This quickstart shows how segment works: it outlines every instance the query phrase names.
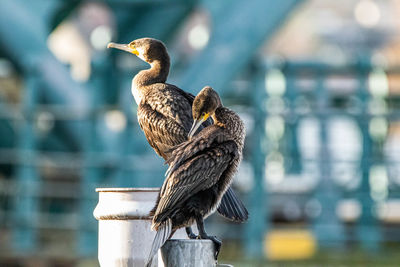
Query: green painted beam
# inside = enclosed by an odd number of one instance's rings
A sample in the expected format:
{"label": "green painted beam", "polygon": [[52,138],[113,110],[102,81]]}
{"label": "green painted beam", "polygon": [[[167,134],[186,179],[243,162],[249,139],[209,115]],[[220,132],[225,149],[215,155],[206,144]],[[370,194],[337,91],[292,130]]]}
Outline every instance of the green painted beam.
{"label": "green painted beam", "polygon": [[[170,38],[177,29],[180,24],[190,13],[194,6],[195,1],[189,1],[184,4],[156,5],[148,5],[144,6],[136,5],[131,8],[136,15],[124,20],[119,26],[119,39],[124,42],[143,37],[151,37],[159,39],[165,42]],[[137,14],[138,10],[140,14]]]}
{"label": "green painted beam", "polygon": [[285,0],[281,1],[269,0],[255,0],[245,2],[237,0],[233,1],[225,1],[225,8],[218,7],[212,14],[212,35],[208,46],[193,59],[188,65],[189,67],[180,78],[178,83],[181,87],[192,92],[197,92],[206,85],[214,86],[220,92],[228,87],[229,83],[240,70],[247,66],[249,62],[256,54],[265,41],[274,34],[279,27],[301,0]]}
{"label": "green painted beam", "polygon": [[[90,111],[89,101],[88,88],[72,79],[69,72],[68,67],[58,61],[48,49],[47,44],[48,28],[44,20],[39,17],[21,0],[13,1],[0,1],[0,46],[4,53],[27,75],[34,75],[40,81],[42,90],[47,102],[53,104],[65,105],[77,112],[82,114],[86,114]],[[59,124],[64,136],[73,142],[78,147],[82,147],[82,145],[77,123],[73,122],[64,122]]]}
{"label": "green painted beam", "polygon": [[[370,174],[371,166],[378,163],[376,152],[373,151],[373,141],[369,129],[371,120],[367,119],[368,120],[361,120],[357,121],[359,126],[362,137],[362,153],[360,165],[362,178],[360,188],[359,186],[357,198],[361,206],[361,215],[356,227],[357,235],[362,247],[369,250],[371,252],[377,252],[381,247],[382,235],[376,215],[374,215],[374,208],[380,203],[374,201],[371,195],[372,190],[371,186]],[[362,103],[362,113],[367,115],[369,107],[368,103],[369,103],[371,96],[368,89],[368,79],[369,71],[360,71],[357,78],[360,82],[360,85],[357,91],[357,94]],[[371,164],[370,158],[374,158],[374,162]]]}
{"label": "green painted beam", "polygon": [[265,161],[267,152],[264,144],[266,138],[265,127],[266,115],[265,105],[266,93],[264,80],[265,72],[261,67],[254,76],[253,84],[254,92],[251,96],[252,104],[253,108],[254,128],[252,132],[251,141],[251,156],[250,160],[253,168],[254,179],[254,183],[249,194],[249,220],[245,225],[245,236],[244,238],[245,252],[246,257],[254,257],[261,258],[263,254],[264,240],[265,233],[268,231],[269,221],[269,215],[267,201],[268,193],[265,189]]}
{"label": "green painted beam", "polygon": [[[329,93],[324,83],[328,76],[318,70],[320,69],[314,69],[314,79],[317,84],[315,95],[316,99],[316,104],[315,111],[319,111],[318,117],[319,125],[319,137],[320,141],[319,162],[320,180],[314,192],[314,196],[321,209],[318,217],[314,220],[312,228],[319,245],[327,247],[333,247],[340,248],[344,245],[346,234],[344,226],[338,217],[335,212],[341,193],[337,188],[333,179],[331,171],[333,161],[331,152],[328,146],[329,142],[328,137],[328,123],[332,114],[326,113],[322,115],[322,111],[329,107]],[[292,90],[296,90],[296,88],[292,88]]]}

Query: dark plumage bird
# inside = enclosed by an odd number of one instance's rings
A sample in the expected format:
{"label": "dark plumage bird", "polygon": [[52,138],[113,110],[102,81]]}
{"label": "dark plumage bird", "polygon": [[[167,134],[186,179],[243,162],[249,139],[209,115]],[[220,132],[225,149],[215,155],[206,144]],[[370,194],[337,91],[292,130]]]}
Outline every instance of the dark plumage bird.
{"label": "dark plumage bird", "polygon": [[[133,78],[131,91],[138,106],[137,113],[139,124],[145,135],[148,142],[158,154],[166,160],[170,157],[170,152],[173,147],[187,140],[190,129],[193,122],[192,111],[192,105],[194,96],[171,84],[166,83],[170,66],[170,59],[166,48],[164,44],[156,39],[148,38],[143,38],[132,41],[130,44],[120,44],[110,43],[107,48],[117,48],[134,54],[144,61],[150,64],[151,68],[141,71]],[[219,213],[225,217],[233,221],[242,222],[247,220],[248,214],[247,210],[230,187],[224,196],[218,209]],[[204,126],[211,124],[210,120],[204,122]]]}
{"label": "dark plumage bird", "polygon": [[[236,113],[223,106],[217,93],[210,87],[204,87],[196,97],[193,104],[193,112],[194,122],[189,135],[191,139],[179,145],[174,149],[168,162],[170,166],[167,172],[167,177],[161,189],[157,203],[153,211],[152,229],[157,231],[148,260],[147,266],[151,265],[152,259],[158,250],[175,231],[181,227],[185,227],[190,238],[210,239],[215,243],[217,256],[221,243],[215,236],[208,236],[204,228],[203,219],[213,212],[230,184],[241,160],[245,136],[244,124]],[[214,124],[205,128],[193,137],[194,132],[210,115],[213,119]],[[193,234],[190,227],[196,221],[199,233],[198,237]]]}

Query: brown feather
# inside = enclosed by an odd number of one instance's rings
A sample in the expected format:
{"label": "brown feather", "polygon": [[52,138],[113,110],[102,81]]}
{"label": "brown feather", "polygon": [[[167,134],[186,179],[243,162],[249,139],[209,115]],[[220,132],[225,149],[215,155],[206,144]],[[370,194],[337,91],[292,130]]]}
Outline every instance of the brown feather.
{"label": "brown feather", "polygon": [[[191,139],[177,146],[171,153],[171,157],[167,162],[170,166],[167,177],[160,191],[158,202],[153,212],[153,226],[156,230],[159,225],[170,219],[172,220],[173,229],[177,229],[181,227],[188,226],[198,217],[205,217],[209,215],[220,202],[222,197],[230,184],[241,160],[241,156],[244,143],[245,131],[244,124],[236,113],[224,107],[218,106],[213,113],[215,124],[207,127]],[[217,101],[204,101],[196,107],[208,111],[207,103],[219,103],[216,105],[222,105]],[[243,206],[245,215],[247,218],[247,212]],[[192,114],[197,114],[194,110]]]}

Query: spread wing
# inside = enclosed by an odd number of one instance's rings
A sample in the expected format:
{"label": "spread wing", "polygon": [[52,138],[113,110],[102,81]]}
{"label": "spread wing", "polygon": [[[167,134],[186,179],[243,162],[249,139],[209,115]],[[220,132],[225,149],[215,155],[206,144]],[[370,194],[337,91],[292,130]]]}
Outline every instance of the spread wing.
{"label": "spread wing", "polygon": [[[191,197],[200,191],[205,190],[215,185],[237,155],[237,146],[232,140],[219,143],[213,143],[200,149],[196,153],[181,157],[181,161],[173,161],[180,166],[173,169],[165,180],[160,192],[160,198],[154,215],[153,222],[157,224],[162,222],[171,216]],[[190,141],[189,140],[174,150],[185,149]]]}

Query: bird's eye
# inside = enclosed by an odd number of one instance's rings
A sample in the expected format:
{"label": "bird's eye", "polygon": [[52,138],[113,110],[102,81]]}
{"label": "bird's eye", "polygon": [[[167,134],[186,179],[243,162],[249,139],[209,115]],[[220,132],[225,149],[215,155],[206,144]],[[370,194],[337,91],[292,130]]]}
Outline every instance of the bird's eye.
{"label": "bird's eye", "polygon": [[132,43],[130,43],[129,46],[130,48],[135,49],[135,45]]}

